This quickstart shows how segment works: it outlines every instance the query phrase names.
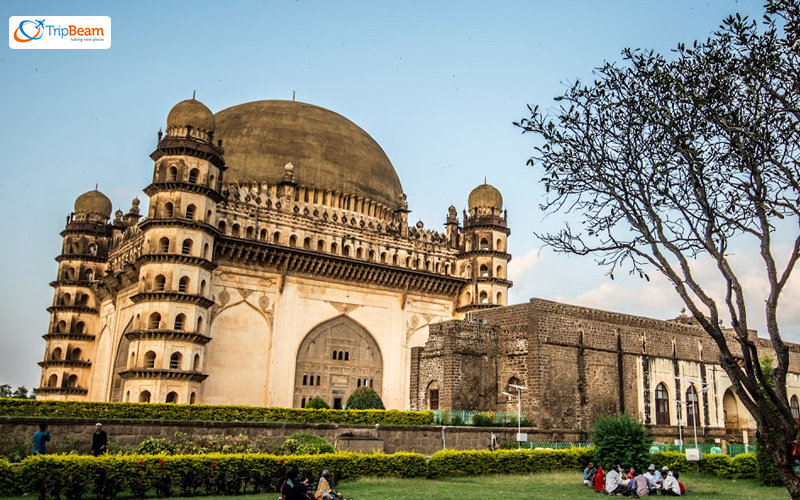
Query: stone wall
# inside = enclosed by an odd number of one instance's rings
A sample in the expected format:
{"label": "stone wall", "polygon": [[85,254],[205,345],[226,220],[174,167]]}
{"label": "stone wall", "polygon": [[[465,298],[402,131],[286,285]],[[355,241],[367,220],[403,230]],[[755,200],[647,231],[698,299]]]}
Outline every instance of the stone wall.
{"label": "stone wall", "polygon": [[[447,449],[488,449],[492,431],[497,437],[498,443],[515,442],[516,428],[486,428],[430,426],[426,427],[380,426],[349,426],[330,424],[263,423],[253,422],[201,422],[120,420],[103,422],[110,440],[120,446],[135,446],[150,437],[169,437],[179,432],[197,436],[235,436],[242,435],[263,440],[274,440],[276,444],[281,444],[288,435],[300,432],[318,435],[330,440],[338,450],[367,451],[374,449],[388,453],[404,451],[422,453],[428,457],[446,445]],[[88,453],[95,420],[81,419],[60,419],[45,419],[51,428],[52,441],[47,445],[51,449],[66,451],[65,442],[81,453]],[[4,436],[4,440],[32,443],[32,437],[42,419],[0,417],[0,435]],[[584,437],[571,431],[551,429],[547,432],[538,432],[534,429],[524,429],[530,441],[579,441]],[[364,449],[365,444],[372,449]]]}

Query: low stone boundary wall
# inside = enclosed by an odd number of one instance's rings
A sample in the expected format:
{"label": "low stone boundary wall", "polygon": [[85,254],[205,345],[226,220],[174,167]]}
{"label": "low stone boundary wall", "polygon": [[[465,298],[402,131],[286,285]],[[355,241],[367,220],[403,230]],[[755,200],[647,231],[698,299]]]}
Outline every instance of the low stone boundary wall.
{"label": "low stone boundary wall", "polygon": [[[359,452],[382,451],[388,453],[404,451],[420,453],[429,456],[443,448],[467,450],[489,449],[492,432],[496,436],[498,444],[516,440],[517,428],[489,428],[441,426],[367,426],[327,424],[236,422],[161,421],[139,420],[111,420],[102,422],[110,440],[121,446],[135,446],[150,437],[169,437],[178,432],[199,436],[243,435],[264,440],[273,440],[280,445],[289,434],[301,432],[318,435],[326,438],[338,449]],[[32,437],[41,421],[50,424],[52,440],[48,445],[49,449],[62,450],[65,445],[81,453],[89,453],[95,420],[84,419],[0,417],[0,440],[9,439],[32,444]],[[586,439],[581,433],[569,430],[550,430],[543,432],[532,429],[522,429],[528,433],[528,441],[548,441],[577,442]]]}

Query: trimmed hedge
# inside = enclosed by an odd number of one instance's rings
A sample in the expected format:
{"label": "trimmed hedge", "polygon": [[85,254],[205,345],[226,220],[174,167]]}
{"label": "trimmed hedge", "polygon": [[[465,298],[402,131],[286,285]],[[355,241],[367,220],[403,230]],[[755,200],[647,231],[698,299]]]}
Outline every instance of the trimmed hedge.
{"label": "trimmed hedge", "polygon": [[117,419],[148,420],[271,422],[316,423],[415,426],[424,426],[433,424],[433,411],[361,410],[336,410],[210,405],[190,405],[135,403],[78,402],[70,401],[44,401],[0,398],[0,416],[58,418],[80,418],[103,421]]}
{"label": "trimmed hedge", "polygon": [[[703,454],[703,460],[699,462],[699,467],[702,472],[727,479],[756,478],[756,457],[754,453],[736,455],[733,459],[727,455],[717,455]],[[696,467],[695,462],[686,461],[685,454],[675,451],[652,453],[653,462],[659,470],[665,465],[676,472],[693,471]]]}
{"label": "trimmed hedge", "polygon": [[17,483],[14,470],[5,459],[0,459],[0,496],[10,496],[17,493]]}
{"label": "trimmed hedge", "polygon": [[591,458],[591,450],[584,448],[573,448],[554,450],[513,450],[483,451],[443,450],[435,453],[428,461],[428,477],[447,476],[457,476],[495,474],[518,474],[552,470],[581,470]]}
{"label": "trimmed hedge", "polygon": [[427,472],[426,458],[420,454],[400,452],[391,455],[381,454],[361,454],[341,452],[334,454],[278,457],[274,455],[260,454],[231,455],[223,454],[188,455],[108,455],[99,457],[72,455],[41,455],[27,458],[22,462],[17,479],[18,486],[24,491],[32,491],[36,483],[48,474],[55,480],[64,483],[68,477],[91,482],[98,477],[101,469],[106,469],[109,478],[126,480],[140,474],[151,477],[162,474],[169,476],[177,485],[181,471],[192,469],[198,472],[214,469],[218,472],[223,471],[234,473],[243,465],[246,470],[271,473],[278,468],[280,459],[284,458],[287,468],[309,469],[318,473],[324,469],[335,470],[340,480],[364,476],[415,477],[425,477]]}

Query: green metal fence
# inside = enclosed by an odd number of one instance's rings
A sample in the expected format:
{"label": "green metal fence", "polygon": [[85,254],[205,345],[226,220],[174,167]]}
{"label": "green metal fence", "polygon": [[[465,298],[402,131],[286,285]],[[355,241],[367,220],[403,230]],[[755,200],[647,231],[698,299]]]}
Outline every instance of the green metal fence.
{"label": "green metal fence", "polygon": [[546,442],[530,441],[522,444],[521,447],[527,449],[559,449],[582,448],[588,448],[592,447],[592,443],[585,443],[577,442],[573,443],[563,442]]}
{"label": "green metal fence", "polygon": [[[695,447],[694,443],[686,442],[683,446],[679,445],[660,443],[654,444],[651,448],[651,452],[658,451],[674,451],[683,452],[687,449],[690,449]],[[732,457],[741,454],[755,452],[755,445],[729,444],[727,446],[728,455]],[[701,449],[704,454],[717,454],[721,453],[721,447],[717,444],[698,443],[697,447]]]}
{"label": "green metal fence", "polygon": [[[509,427],[517,425],[518,412],[495,411],[497,412],[478,411],[456,410],[434,410],[434,423],[438,425],[447,425],[460,426],[458,425],[472,426],[478,424],[475,420],[486,420],[487,422],[490,417],[492,425]],[[522,412],[522,427],[528,426],[527,419],[527,413]],[[479,419],[474,418],[479,415]]]}

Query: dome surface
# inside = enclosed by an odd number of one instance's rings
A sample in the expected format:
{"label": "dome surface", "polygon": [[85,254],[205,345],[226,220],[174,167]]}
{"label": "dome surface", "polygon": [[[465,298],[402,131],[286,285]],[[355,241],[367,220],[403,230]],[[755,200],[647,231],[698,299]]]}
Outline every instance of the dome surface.
{"label": "dome surface", "polygon": [[216,113],[216,136],[222,139],[227,169],[224,176],[225,182],[265,182],[275,185],[283,179],[285,164],[293,163],[294,180],[297,184],[367,198],[396,210],[401,205],[402,186],[395,170],[382,148],[364,130],[339,114],[317,106],[294,101],[264,100],[237,105]]}
{"label": "dome surface", "polygon": [[469,208],[480,207],[491,207],[501,209],[503,205],[503,199],[501,193],[494,187],[486,183],[485,183],[473,189],[468,198],[468,204]]}
{"label": "dome surface", "polygon": [[76,200],[74,206],[74,212],[78,213],[81,212],[90,212],[102,214],[106,218],[110,217],[112,210],[112,203],[109,198],[96,189],[95,190],[89,191],[79,196]]}
{"label": "dome surface", "polygon": [[215,121],[213,113],[202,103],[193,98],[178,103],[171,109],[167,118],[167,127],[184,127],[189,125],[196,129],[203,130],[207,132],[213,132],[215,127]]}

